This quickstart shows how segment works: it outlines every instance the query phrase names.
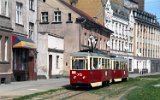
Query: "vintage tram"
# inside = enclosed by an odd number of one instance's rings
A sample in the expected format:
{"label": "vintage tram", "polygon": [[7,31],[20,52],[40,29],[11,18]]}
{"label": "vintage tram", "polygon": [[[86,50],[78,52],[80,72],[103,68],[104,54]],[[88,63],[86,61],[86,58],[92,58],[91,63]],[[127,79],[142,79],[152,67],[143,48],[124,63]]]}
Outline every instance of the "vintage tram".
{"label": "vintage tram", "polygon": [[113,82],[118,81],[127,80],[128,76],[127,64],[127,60],[122,58],[113,57],[107,56],[103,54],[90,52],[76,52],[71,54],[71,60],[70,77],[70,84],[73,86],[79,86],[84,85],[93,87],[105,85],[106,84],[115,81]]}

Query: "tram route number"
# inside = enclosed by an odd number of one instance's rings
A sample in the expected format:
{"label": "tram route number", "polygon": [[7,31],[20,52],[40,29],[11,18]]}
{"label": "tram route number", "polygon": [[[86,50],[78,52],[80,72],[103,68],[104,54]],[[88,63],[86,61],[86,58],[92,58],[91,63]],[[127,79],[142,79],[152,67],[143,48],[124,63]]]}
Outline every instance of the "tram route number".
{"label": "tram route number", "polygon": [[77,76],[82,76],[82,73],[77,73]]}

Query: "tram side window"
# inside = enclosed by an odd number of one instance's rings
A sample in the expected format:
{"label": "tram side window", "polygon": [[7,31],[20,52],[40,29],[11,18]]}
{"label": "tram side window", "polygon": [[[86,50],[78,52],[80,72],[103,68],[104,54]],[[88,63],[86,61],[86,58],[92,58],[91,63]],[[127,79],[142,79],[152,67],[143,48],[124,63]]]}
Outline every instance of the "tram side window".
{"label": "tram side window", "polygon": [[97,69],[101,69],[102,67],[102,60],[103,59],[99,58],[98,66]]}
{"label": "tram side window", "polygon": [[105,60],[106,59],[102,58],[102,69],[105,69]]}
{"label": "tram side window", "polygon": [[72,63],[73,67],[72,69],[85,69],[85,61],[84,60],[76,59],[77,60],[73,60],[73,65]]}
{"label": "tram side window", "polygon": [[108,58],[108,69],[110,69],[110,60]]}
{"label": "tram side window", "polygon": [[124,69],[127,70],[128,68],[127,67],[127,63],[124,63]]}
{"label": "tram side window", "polygon": [[96,69],[98,69],[98,58],[93,58],[93,67]]}
{"label": "tram side window", "polygon": [[123,62],[120,62],[120,69],[124,69],[124,65]]}
{"label": "tram side window", "polygon": [[114,69],[119,69],[119,62],[118,61],[114,61]]}
{"label": "tram side window", "polygon": [[86,58],[85,62],[86,66],[85,64],[87,70],[88,68],[88,60]]}
{"label": "tram side window", "polygon": [[108,69],[108,61],[109,60],[105,59],[105,69]]}

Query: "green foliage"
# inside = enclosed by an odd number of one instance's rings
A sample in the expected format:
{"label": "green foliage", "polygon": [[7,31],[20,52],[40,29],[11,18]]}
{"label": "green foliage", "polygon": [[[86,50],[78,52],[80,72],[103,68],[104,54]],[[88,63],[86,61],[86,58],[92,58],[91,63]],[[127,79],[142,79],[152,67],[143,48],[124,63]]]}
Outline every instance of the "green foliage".
{"label": "green foliage", "polygon": [[160,87],[156,87],[153,85],[160,84],[160,80],[152,80],[154,81],[149,80],[149,81],[139,85],[139,87],[130,92],[127,96],[126,95],[127,100],[159,100],[160,96]]}

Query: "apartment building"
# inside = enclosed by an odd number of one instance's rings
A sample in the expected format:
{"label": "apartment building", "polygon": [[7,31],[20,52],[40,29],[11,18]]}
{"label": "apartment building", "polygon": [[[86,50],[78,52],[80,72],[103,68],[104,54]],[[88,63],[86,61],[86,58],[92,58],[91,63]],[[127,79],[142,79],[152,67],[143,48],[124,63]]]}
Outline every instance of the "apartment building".
{"label": "apartment building", "polygon": [[10,0],[0,0],[0,84],[3,83],[7,83],[11,81],[12,73],[13,75],[12,70],[12,66],[11,49],[11,44],[12,46],[11,42],[12,28],[12,26],[11,22],[12,16],[11,18],[12,12],[10,9],[12,8],[12,1]]}
{"label": "apartment building", "polygon": [[[96,40],[97,44],[95,48],[103,50],[107,52],[107,47],[106,45],[109,37],[112,31],[111,31],[95,21],[94,19],[84,12],[65,2],[65,0],[48,0],[46,1],[42,0],[38,2],[39,9],[38,7],[38,18],[39,22],[38,31],[38,41],[39,39],[38,48],[38,54],[37,58],[38,66],[38,76],[41,78],[50,78],[61,75],[68,76],[69,76],[70,62],[70,55],[71,53],[80,51],[87,50],[91,47],[91,43],[88,41],[90,37],[94,37],[97,41]],[[54,41],[53,39],[49,39],[49,36],[56,36],[54,35],[58,36],[55,38],[61,37],[61,40]],[[52,47],[49,47],[49,44],[53,43]],[[54,59],[57,59],[55,63]],[[62,48],[57,48],[60,46]],[[56,57],[59,56],[59,59]]]}
{"label": "apartment building", "polygon": [[11,0],[12,2],[12,8],[9,10],[12,11],[12,26],[13,30],[12,35],[12,42],[13,60],[13,80],[16,81],[35,80],[36,78],[36,58],[37,50],[36,52],[37,28],[37,0]]}
{"label": "apartment building", "polygon": [[132,31],[134,35],[134,53],[135,59],[134,64],[135,64],[133,68],[132,67],[132,71],[140,72],[144,70],[144,71],[149,72],[159,72],[160,70],[160,58],[159,60],[160,54],[159,56],[160,48],[159,40],[160,34],[160,25],[157,20],[156,16],[147,12],[137,9],[132,9],[130,15],[131,13],[132,27]]}
{"label": "apartment building", "polygon": [[105,7],[105,27],[106,27],[112,30],[114,33],[111,35],[109,43],[110,49],[110,53],[119,57],[122,57],[128,59],[129,63],[129,68],[133,66],[133,37],[133,33],[131,33],[129,21],[129,10],[122,6],[112,2],[109,1],[111,0],[108,0]]}

